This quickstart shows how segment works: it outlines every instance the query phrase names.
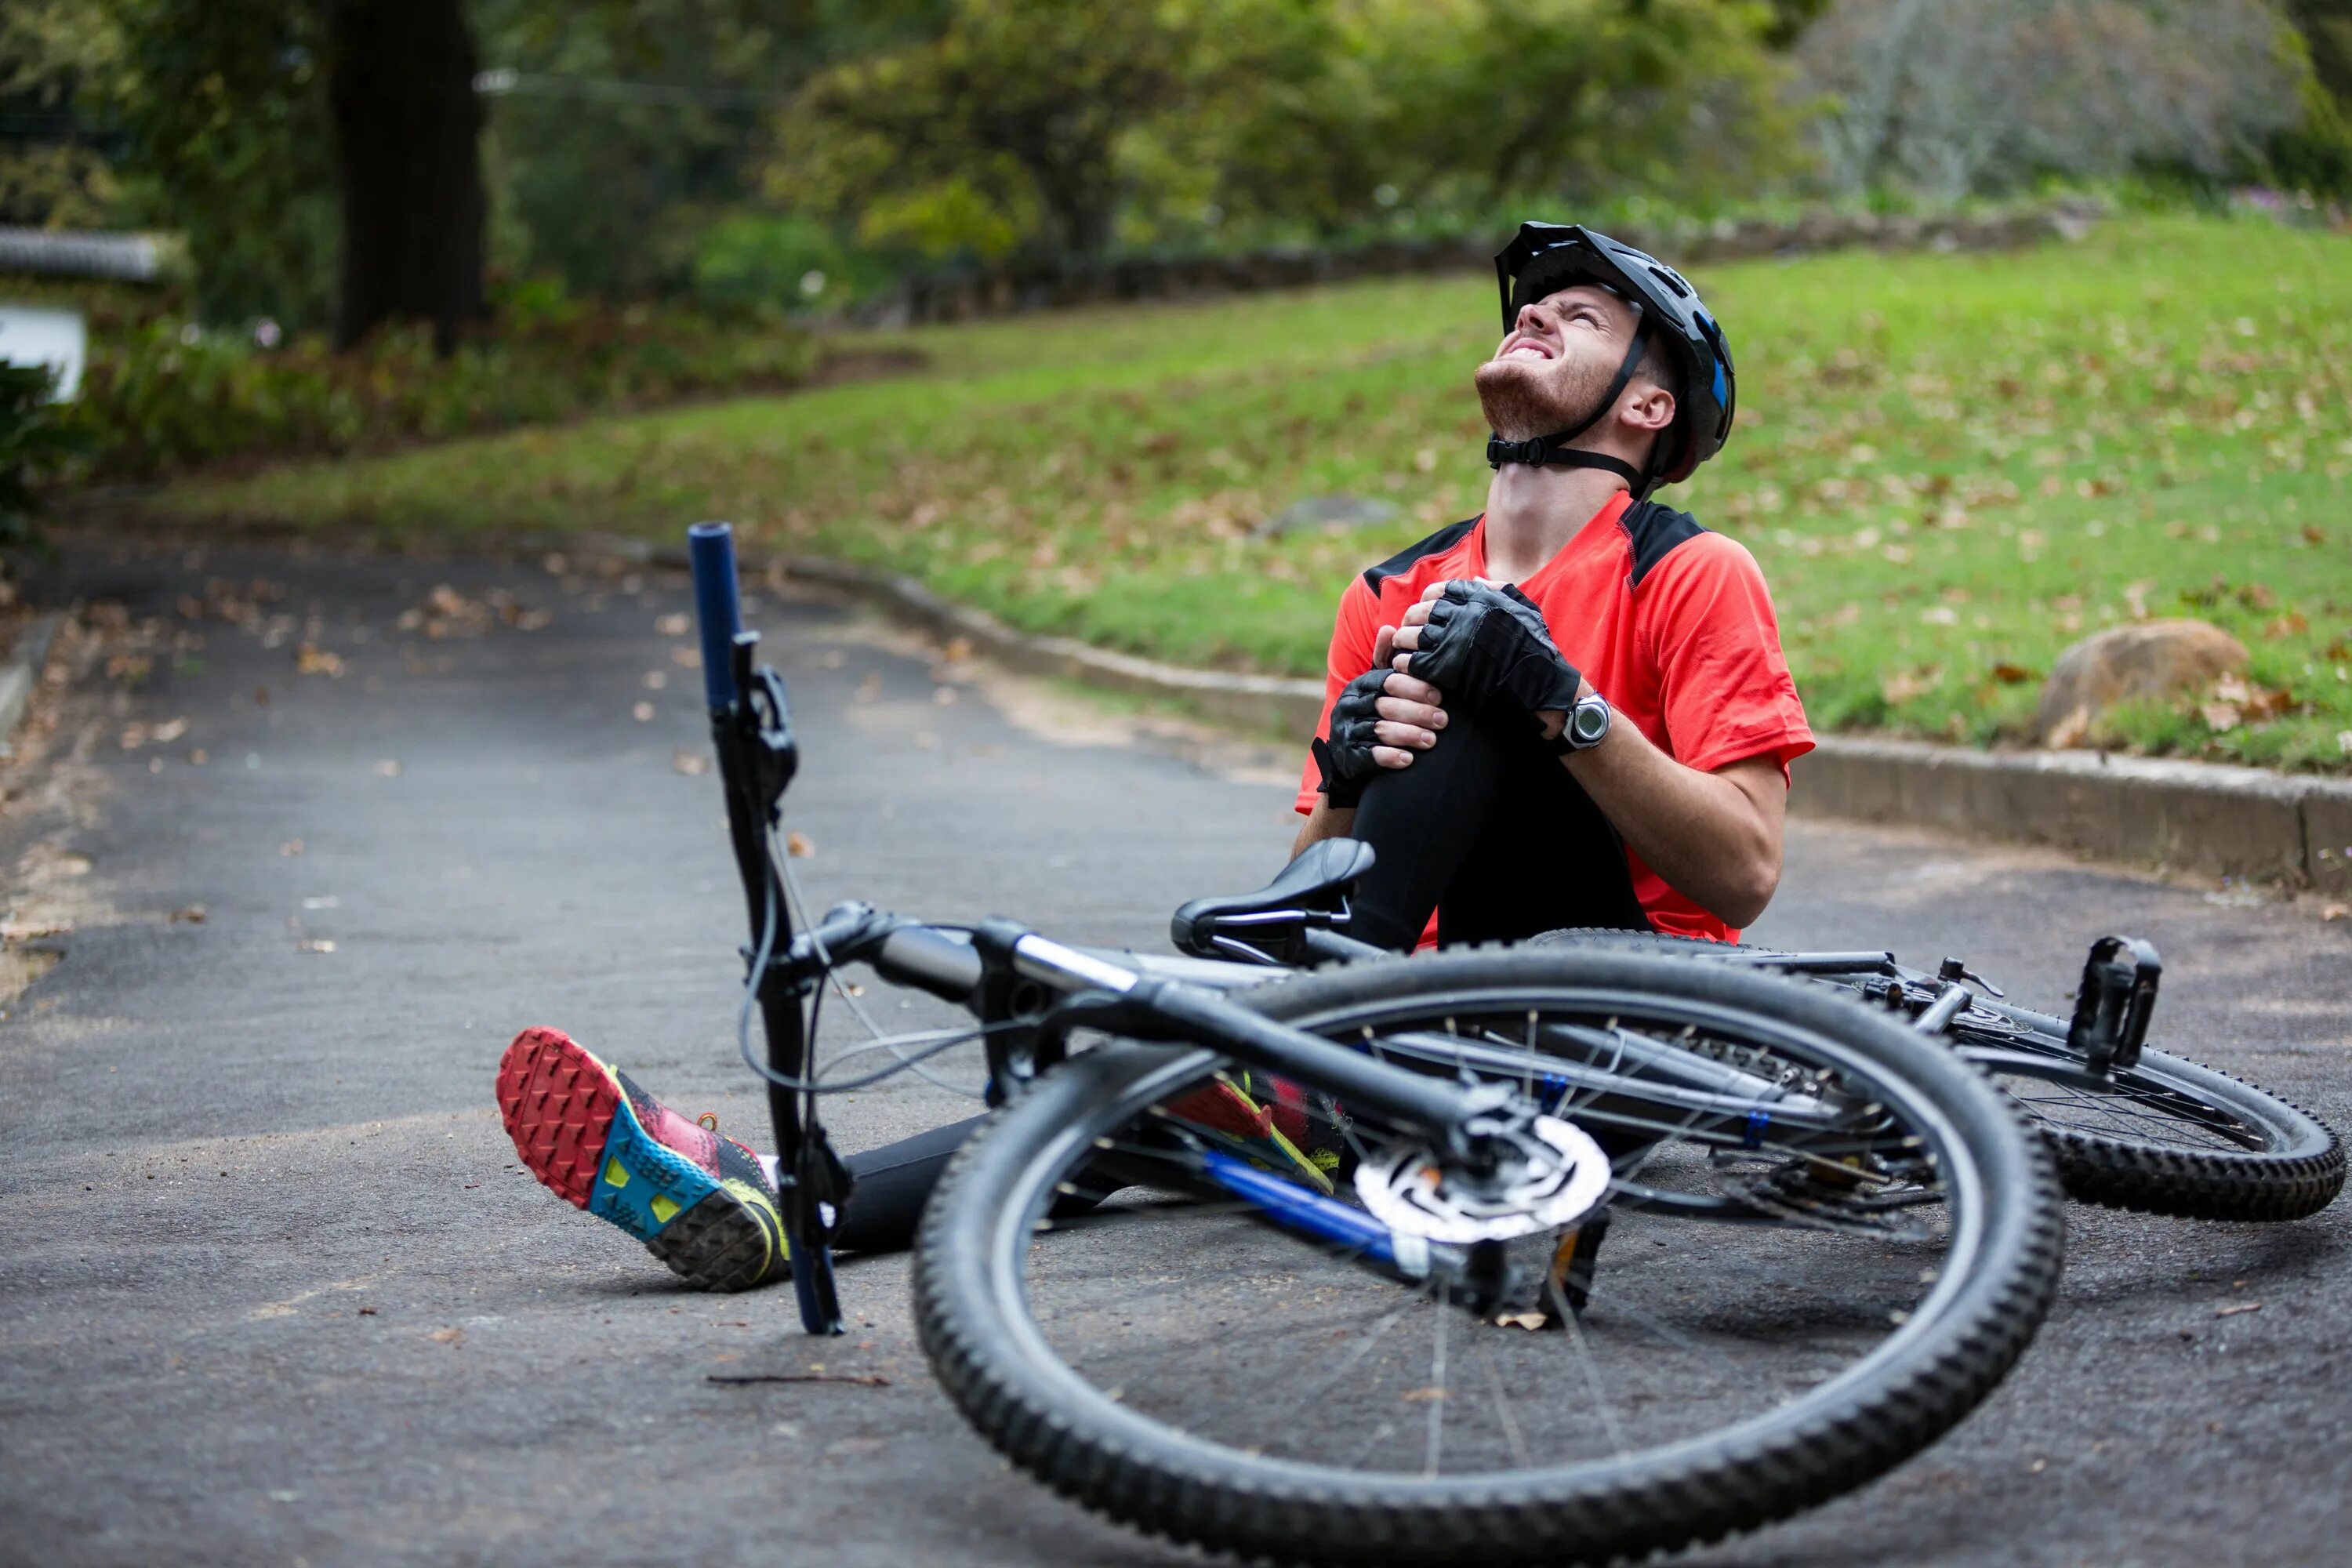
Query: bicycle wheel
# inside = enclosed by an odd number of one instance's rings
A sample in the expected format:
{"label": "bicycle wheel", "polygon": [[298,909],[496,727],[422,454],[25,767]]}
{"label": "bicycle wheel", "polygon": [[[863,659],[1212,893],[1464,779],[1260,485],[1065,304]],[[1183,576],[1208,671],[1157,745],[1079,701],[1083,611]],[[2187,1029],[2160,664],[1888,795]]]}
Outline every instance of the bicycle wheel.
{"label": "bicycle wheel", "polygon": [[2053,1149],[2065,1190],[2074,1197],[2108,1206],[2185,1217],[2248,1221],[2284,1221],[2304,1218],[2332,1204],[2346,1181],[2346,1152],[2331,1129],[2295,1106],[2227,1073],[2147,1047],[2132,1068],[2095,1072],[2068,1046],[2066,1020],[1979,999],[1951,1026],[1957,1051],[2021,1103]]}
{"label": "bicycle wheel", "polygon": [[[1864,1483],[1932,1442],[1976,1405],[2021,1353],[2047,1310],[2061,1261],[2061,1213],[2045,1153],[1981,1078],[1840,998],[1783,979],[1646,954],[1570,949],[1448,954],[1354,965],[1243,994],[1265,1014],[1391,1058],[1521,1085],[1606,1150],[1608,1205],[1566,1228],[1468,1251],[1365,1226],[1362,1194],[1409,1166],[1416,1139],[1295,1085],[1237,1085],[1210,1051],[1113,1042],[1057,1066],[961,1152],[928,1210],[916,1267],[916,1313],[924,1345],[950,1398],[1006,1458],[1069,1498],[1146,1530],[1213,1549],[1305,1563],[1600,1563],[1748,1529]],[[1202,1099],[1264,1099],[1259,1160],[1238,1162]],[[1107,1200],[1084,1220],[1053,1222],[1048,1206],[1074,1192]]]}
{"label": "bicycle wheel", "polygon": [[[2246,1221],[2288,1221],[2317,1213],[2336,1199],[2346,1181],[2347,1154],[2332,1129],[2286,1100],[2217,1069],[2155,1049],[2144,1049],[2135,1068],[2097,1073],[2068,1043],[2068,1020],[1979,997],[1952,1021],[1947,1035],[1954,1047],[2021,1103],[2049,1142],[2068,1195],[2102,1205],[2181,1217]],[[1727,950],[1699,939],[1618,931],[1577,930],[1546,933],[1530,943],[1643,946],[1702,957]],[[1853,981],[1823,978],[1823,983],[1850,990]],[[1741,946],[1733,952],[1769,952],[1774,950]]]}

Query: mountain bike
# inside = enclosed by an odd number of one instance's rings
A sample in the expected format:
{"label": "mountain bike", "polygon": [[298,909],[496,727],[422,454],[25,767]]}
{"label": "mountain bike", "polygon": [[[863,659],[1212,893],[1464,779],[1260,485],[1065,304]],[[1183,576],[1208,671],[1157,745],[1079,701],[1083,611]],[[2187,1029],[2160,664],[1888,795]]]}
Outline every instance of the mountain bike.
{"label": "mountain bike", "polygon": [[[1148,1531],[1234,1553],[1303,1562],[1600,1563],[1746,1530],[1862,1484],[1913,1455],[1964,1416],[2016,1362],[2048,1310],[2061,1263],[2061,1207],[2049,1156],[1985,1077],[1853,1000],[1769,973],[1593,946],[1396,958],[1274,978],[1253,965],[1067,945],[1013,921],[924,921],[848,902],[796,922],[793,881],[774,838],[798,757],[783,685],[742,630],[727,529],[698,524],[689,540],[713,731],[752,932],[739,1043],[769,1088],[791,1264],[804,1329],[840,1331],[829,1245],[850,1184],[821,1124],[820,1101],[975,1038],[984,1044],[993,1114],[961,1149],[926,1210],[915,1258],[915,1321],[940,1383],[968,1419],[1013,1462],[1068,1497]],[[816,1061],[817,1011],[836,970],[854,963],[969,1010],[973,1027],[878,1040],[898,1060],[858,1076]]]}
{"label": "mountain bike", "polygon": [[[1556,931],[1528,940],[1528,947],[1580,946],[1675,955],[1812,980],[1885,1010],[1984,1072],[2021,1105],[2050,1146],[2068,1195],[2103,1205],[2178,1216],[2241,1221],[2298,1220],[2326,1207],[2343,1189],[2347,1158],[2337,1136],[2318,1119],[2254,1085],[2146,1045],[2162,965],[2151,942],[2112,935],[2093,942],[2067,1018],[2009,1005],[2001,990],[1951,956],[1931,973],[1906,966],[1886,951],[1798,952],[1623,930]],[[1275,967],[1312,966],[1383,956],[1383,952],[1346,935],[1349,889],[1370,868],[1370,847],[1335,838],[1313,845],[1265,890],[1238,897],[1193,900],[1175,912],[1171,939],[1181,952]]]}

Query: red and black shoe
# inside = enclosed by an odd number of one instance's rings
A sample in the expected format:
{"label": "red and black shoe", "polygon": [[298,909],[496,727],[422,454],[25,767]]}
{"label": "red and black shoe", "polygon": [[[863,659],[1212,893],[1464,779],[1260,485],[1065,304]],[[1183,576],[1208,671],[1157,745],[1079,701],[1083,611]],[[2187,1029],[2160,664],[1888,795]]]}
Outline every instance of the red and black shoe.
{"label": "red and black shoe", "polygon": [[677,1113],[558,1030],[535,1026],[519,1034],[501,1058],[495,1088],[501,1115],[523,1163],[548,1187],[568,1201],[629,1231],[679,1276],[708,1289],[738,1290],[769,1282],[790,1271],[775,1189],[754,1151]]}

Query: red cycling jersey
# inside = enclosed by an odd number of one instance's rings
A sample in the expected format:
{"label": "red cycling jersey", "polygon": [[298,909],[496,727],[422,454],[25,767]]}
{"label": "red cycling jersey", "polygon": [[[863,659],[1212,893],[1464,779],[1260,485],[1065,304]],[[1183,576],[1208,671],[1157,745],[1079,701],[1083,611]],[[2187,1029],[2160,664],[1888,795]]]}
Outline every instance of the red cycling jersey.
{"label": "red cycling jersey", "polygon": [[[1786,767],[1814,744],[1780,644],[1777,621],[1762,575],[1748,550],[1681,513],[1619,491],[1556,555],[1517,586],[1539,606],[1555,643],[1617,712],[1675,761],[1705,772],[1767,754]],[[1352,580],[1339,601],[1327,668],[1327,695],[1318,736],[1328,737],[1331,705],[1347,683],[1370,668],[1377,630],[1396,624],[1432,583],[1486,576],[1484,515],[1441,531]],[[1658,931],[1731,942],[1739,933],[1669,886],[1628,847],[1623,848],[1638,900]],[[1308,759],[1296,808],[1307,814],[1318,798],[1319,772]]]}

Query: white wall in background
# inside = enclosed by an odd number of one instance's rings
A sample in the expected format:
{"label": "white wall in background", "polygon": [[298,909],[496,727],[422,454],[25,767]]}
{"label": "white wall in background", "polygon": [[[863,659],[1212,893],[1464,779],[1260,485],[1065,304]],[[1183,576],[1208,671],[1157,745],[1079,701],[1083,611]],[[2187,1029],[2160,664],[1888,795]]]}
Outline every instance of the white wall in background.
{"label": "white wall in background", "polygon": [[86,354],[86,325],[79,310],[0,302],[0,360],[17,364],[47,364],[57,369],[59,377],[54,395],[57,401],[71,401],[77,394]]}

